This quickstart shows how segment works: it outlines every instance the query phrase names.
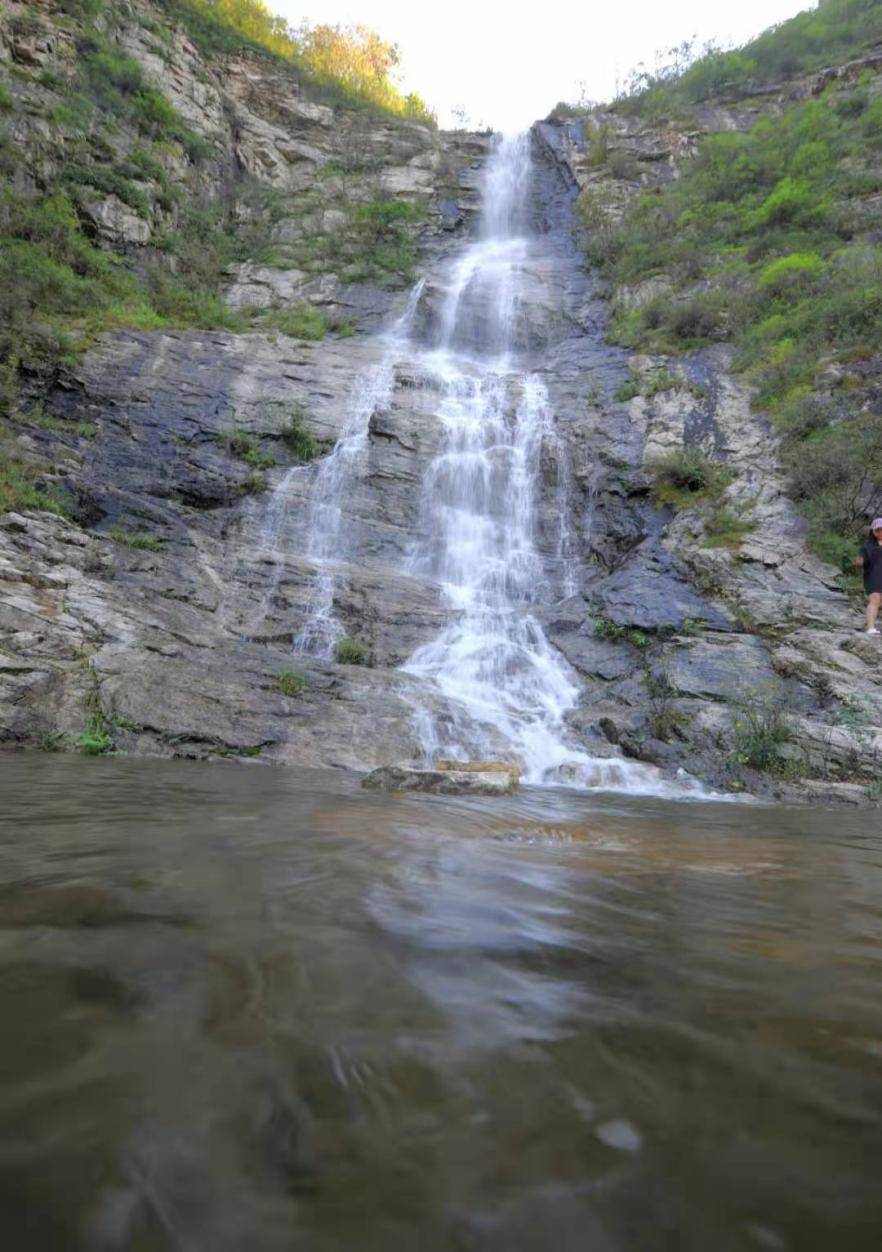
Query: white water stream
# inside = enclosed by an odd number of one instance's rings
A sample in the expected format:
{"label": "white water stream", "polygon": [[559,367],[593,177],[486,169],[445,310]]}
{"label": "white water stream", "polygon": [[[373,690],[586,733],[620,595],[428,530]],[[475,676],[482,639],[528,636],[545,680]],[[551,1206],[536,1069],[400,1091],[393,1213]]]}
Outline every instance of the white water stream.
{"label": "white water stream", "polygon": [[[526,781],[658,791],[658,772],[625,760],[591,757],[574,743],[564,721],[580,695],[576,675],[547,638],[535,610],[551,596],[536,543],[537,505],[543,445],[554,448],[559,443],[546,387],[540,376],[518,364],[518,314],[527,297],[522,281],[537,242],[529,233],[527,211],[531,174],[528,138],[521,136],[500,141],[485,170],[482,226],[478,237],[454,265],[440,319],[440,343],[421,363],[432,374],[440,397],[438,417],[446,433],[438,455],[425,471],[422,537],[413,554],[412,571],[439,583],[450,613],[447,626],[435,640],[417,649],[404,668],[440,692],[457,715],[442,728],[423,710],[419,722],[425,751],[456,757],[498,756],[500,744],[525,767]],[[565,557],[571,546],[566,477],[558,483],[559,555]],[[563,594],[573,590],[573,573],[564,560]]]}
{"label": "white water stream", "polygon": [[343,525],[343,507],[348,488],[357,474],[367,449],[371,416],[389,403],[394,385],[394,366],[397,353],[403,350],[425,282],[421,279],[411,291],[405,310],[383,337],[383,353],[377,364],[358,378],[350,403],[349,417],[331,454],[320,463],[312,485],[308,533],[306,549],[308,559],[318,567],[310,593],[310,606],[303,626],[294,639],[294,651],[331,659],[338,641],[345,636],[345,629],[334,614],[334,601],[336,570],[348,557]]}
{"label": "white water stream", "polygon": [[402,668],[419,682],[402,693],[414,706],[414,725],[425,759],[505,757],[522,763],[526,781],[641,792],[682,794],[691,784],[667,785],[656,770],[618,757],[592,757],[578,745],[565,720],[580,696],[578,677],[545,635],[537,610],[576,589],[567,469],[560,472],[555,499],[560,525],[555,554],[560,573],[556,589],[550,586],[537,545],[537,511],[543,448],[565,466],[546,385],[539,373],[527,368],[520,349],[531,264],[541,259],[541,239],[530,232],[528,209],[532,175],[528,136],[500,140],[485,168],[482,225],[475,240],[448,265],[432,344],[420,343],[411,331],[424,284],[415,287],[404,313],[385,337],[382,359],[358,384],[347,424],[331,455],[318,468],[312,487],[307,556],[317,566],[309,614],[293,645],[297,651],[328,658],[345,631],[333,612],[336,581],[349,554],[344,522],[346,501],[364,463],[372,414],[390,403],[396,360],[406,361],[437,398],[436,416],[444,431],[439,451],[426,468],[422,489],[421,523],[407,572],[439,587],[448,622],[435,640],[417,649]]}

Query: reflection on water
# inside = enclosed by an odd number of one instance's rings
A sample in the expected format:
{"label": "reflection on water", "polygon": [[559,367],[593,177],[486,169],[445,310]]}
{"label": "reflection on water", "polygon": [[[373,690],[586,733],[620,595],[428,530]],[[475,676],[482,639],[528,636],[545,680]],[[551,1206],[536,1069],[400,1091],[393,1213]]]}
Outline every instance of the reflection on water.
{"label": "reflection on water", "polygon": [[137,1252],[414,1251],[584,1252],[878,1249],[882,1222],[882,835],[864,815],[529,792],[510,800],[368,795],[347,778],[227,765],[9,757],[1,759],[4,835],[0,851],[0,1214],[5,1246],[18,1252]]}

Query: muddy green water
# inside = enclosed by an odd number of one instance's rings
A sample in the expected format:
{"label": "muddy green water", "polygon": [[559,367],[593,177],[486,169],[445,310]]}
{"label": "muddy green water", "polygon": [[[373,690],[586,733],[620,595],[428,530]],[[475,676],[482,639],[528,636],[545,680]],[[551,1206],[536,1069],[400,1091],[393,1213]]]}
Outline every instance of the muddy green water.
{"label": "muddy green water", "polygon": [[511,800],[370,796],[345,777],[242,766],[15,756],[0,758],[3,836],[0,848],[0,1229],[7,1252],[110,1250],[205,1252],[449,1252],[607,1252],[873,1249],[882,1247],[882,833],[877,815],[718,804],[688,804],[533,791]]}

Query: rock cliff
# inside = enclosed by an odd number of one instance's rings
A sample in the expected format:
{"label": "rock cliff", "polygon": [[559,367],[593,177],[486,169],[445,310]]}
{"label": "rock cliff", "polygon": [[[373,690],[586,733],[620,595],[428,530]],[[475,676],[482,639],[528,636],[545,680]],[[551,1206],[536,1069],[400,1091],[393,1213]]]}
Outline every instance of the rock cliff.
{"label": "rock cliff", "polygon": [[[228,259],[220,284],[231,327],[105,330],[83,355],[24,371],[23,396],[4,433],[66,503],[67,517],[28,507],[6,513],[0,522],[0,736],[8,746],[87,746],[161,755],[255,757],[264,761],[367,769],[417,756],[411,678],[396,667],[442,627],[438,589],[407,573],[406,555],[420,525],[420,481],[440,438],[431,389],[400,358],[393,362],[393,386],[371,416],[366,460],[345,504],[346,564],[333,609],[371,664],[339,664],[290,654],[310,610],[315,571],[304,535],[317,468],[342,434],[367,374],[385,352],[378,330],[403,308],[416,272],[426,280],[416,315],[431,336],[443,263],[468,232],[488,136],[443,132],[316,98],[280,66],[252,54],[210,58],[147,3],[113,5],[113,37],[181,118],[183,142],[151,148],[151,165],[130,166],[141,140],[128,123],[102,138],[116,156],[87,160],[76,203],[93,239],[135,270],[177,265],[167,242],[188,203],[219,205],[243,239],[260,226],[261,249]],[[630,182],[587,164],[583,124],[559,120],[534,127],[535,225],[549,240],[523,320],[523,344],[549,389],[559,436],[544,448],[538,542],[554,592],[542,612],[547,635],[579,674],[583,691],[570,720],[573,734],[600,756],[621,753],[733,788],[860,800],[879,760],[882,705],[878,646],[856,633],[858,620],[832,569],[808,553],[778,465],[775,440],[721,344],[676,361],[629,353],[605,341],[610,292],[583,267],[573,237],[572,198],[588,181],[602,185],[609,204],[626,204]],[[65,75],[74,74],[77,32],[62,9],[10,4],[0,23],[0,59],[10,73],[4,159],[20,194],[42,196],[63,177],[82,132],[63,106]],[[723,500],[750,504],[754,526],[736,550],[708,545],[704,513],[654,505],[645,466],[654,455],[700,441],[731,469]],[[781,696],[798,785],[738,768],[738,708]],[[696,137],[625,123],[619,140],[653,180],[671,179]],[[565,507],[575,590],[562,579],[560,509]],[[709,128],[742,124],[733,110],[706,118]],[[303,338],[310,312],[320,319],[321,338]],[[128,159],[128,172],[116,188],[106,172]]]}

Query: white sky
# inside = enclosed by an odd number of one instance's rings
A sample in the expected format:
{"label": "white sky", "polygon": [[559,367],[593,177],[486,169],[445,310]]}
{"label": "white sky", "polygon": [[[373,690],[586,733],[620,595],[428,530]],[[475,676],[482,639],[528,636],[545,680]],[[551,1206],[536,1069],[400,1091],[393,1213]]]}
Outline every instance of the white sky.
{"label": "white sky", "polygon": [[438,113],[441,126],[453,124],[452,109],[464,108],[472,125],[483,123],[496,129],[517,130],[546,115],[558,100],[610,99],[617,86],[640,61],[652,64],[656,53],[695,35],[703,42],[738,43],[814,4],[809,0],[569,0],[510,0],[506,4],[479,0],[293,0],[268,0],[269,6],[297,26],[301,21],[366,25],[399,46],[402,60],[401,87],[419,92]]}

